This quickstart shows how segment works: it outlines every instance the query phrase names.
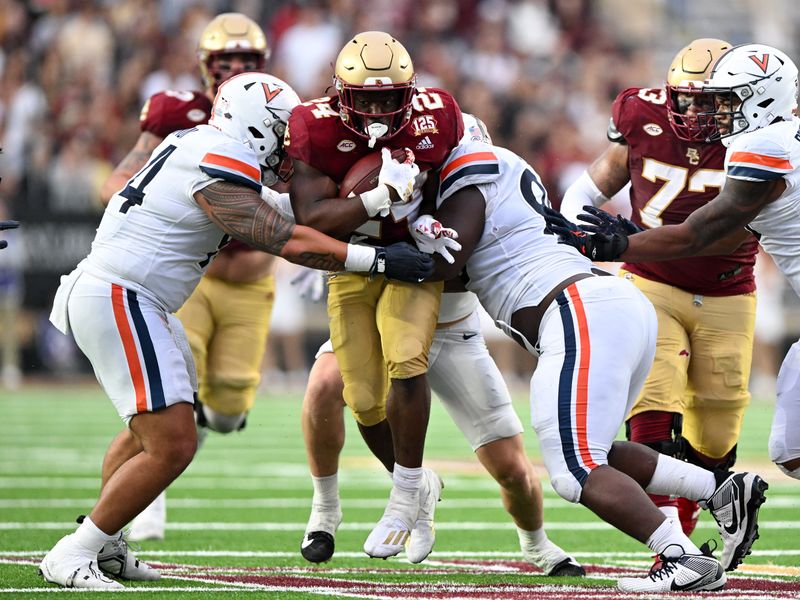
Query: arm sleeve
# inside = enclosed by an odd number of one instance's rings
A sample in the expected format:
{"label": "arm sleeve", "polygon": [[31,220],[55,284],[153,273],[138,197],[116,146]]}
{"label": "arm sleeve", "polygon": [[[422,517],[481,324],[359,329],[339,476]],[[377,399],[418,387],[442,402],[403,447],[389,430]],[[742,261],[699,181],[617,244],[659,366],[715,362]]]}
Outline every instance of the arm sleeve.
{"label": "arm sleeve", "polygon": [[586,170],[585,170],[578,179],[568,188],[564,194],[560,208],[562,215],[571,221],[577,222],[577,216],[583,212],[583,205],[592,205],[598,208],[610,200],[599,189]]}

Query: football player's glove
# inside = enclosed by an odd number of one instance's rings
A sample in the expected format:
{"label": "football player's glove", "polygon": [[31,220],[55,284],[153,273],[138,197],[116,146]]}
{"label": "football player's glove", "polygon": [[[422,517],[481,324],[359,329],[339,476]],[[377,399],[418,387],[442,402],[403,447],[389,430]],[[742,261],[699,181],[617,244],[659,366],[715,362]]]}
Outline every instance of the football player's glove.
{"label": "football player's glove", "polygon": [[593,261],[614,261],[628,248],[628,235],[623,231],[617,232],[610,235],[603,233],[590,233],[570,221],[558,212],[545,206],[544,214],[547,224],[546,230],[558,236],[560,242],[572,246]]}
{"label": "football player's glove", "polygon": [[414,163],[415,158],[413,153],[410,149],[406,148],[406,157],[405,161],[401,163],[391,157],[391,151],[385,147],[381,149],[382,163],[382,167],[379,173],[378,184],[383,184],[394,190],[398,194],[400,201],[404,203],[409,201],[412,197],[414,181],[420,171],[419,166]]}
{"label": "football player's glove", "polygon": [[422,252],[406,242],[400,242],[384,247],[377,247],[374,260],[369,271],[370,277],[381,274],[390,279],[419,283],[433,275],[435,268],[435,264],[431,255]]}
{"label": "football player's glove", "polygon": [[644,231],[644,229],[628,219],[619,214],[615,217],[603,210],[591,205],[585,205],[582,209],[587,212],[578,215],[578,219],[589,224],[585,225],[581,224],[580,228],[586,232],[601,233],[608,235],[620,234],[625,235],[632,235]]}
{"label": "football player's glove", "polygon": [[439,221],[435,219],[430,215],[420,215],[409,227],[409,229],[418,249],[429,254],[440,253],[449,264],[454,264],[454,259],[449,250],[460,251],[462,246],[456,241],[458,234],[454,229],[443,227]]}

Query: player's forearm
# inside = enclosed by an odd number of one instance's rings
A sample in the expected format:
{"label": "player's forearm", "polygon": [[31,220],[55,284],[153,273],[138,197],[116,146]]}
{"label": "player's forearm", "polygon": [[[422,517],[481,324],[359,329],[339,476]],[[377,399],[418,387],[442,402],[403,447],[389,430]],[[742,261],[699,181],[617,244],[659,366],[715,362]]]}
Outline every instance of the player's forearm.
{"label": "player's forearm", "polygon": [[103,205],[107,206],[114,194],[124,188],[131,175],[115,170],[109,177],[102,186],[100,190],[100,200]]}
{"label": "player's forearm", "polygon": [[348,244],[334,239],[320,232],[306,226],[296,225],[293,229],[290,237],[280,251],[279,255],[290,262],[317,269],[336,271],[344,271],[348,253]]}
{"label": "player's forearm", "polygon": [[656,261],[695,256],[703,250],[705,242],[694,235],[692,229],[685,223],[677,225],[663,226],[630,236],[627,249],[620,255],[619,260],[630,262],[639,262]]}
{"label": "player's forearm", "polygon": [[301,224],[335,237],[345,237],[366,222],[370,218],[364,206],[359,197],[345,198],[332,198],[309,202],[292,202],[293,209],[296,221]]}

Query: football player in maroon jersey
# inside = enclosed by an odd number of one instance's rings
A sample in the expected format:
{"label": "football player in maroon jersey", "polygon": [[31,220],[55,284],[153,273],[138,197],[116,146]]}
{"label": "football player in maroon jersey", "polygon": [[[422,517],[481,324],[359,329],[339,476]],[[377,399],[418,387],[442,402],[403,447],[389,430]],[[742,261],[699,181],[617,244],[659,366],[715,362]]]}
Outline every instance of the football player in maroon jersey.
{"label": "football player in maroon jersey", "polygon": [[[177,314],[185,328],[197,368],[199,401],[195,405],[201,439],[208,430],[226,433],[243,429],[248,411],[252,408],[260,378],[260,368],[267,337],[274,297],[273,257],[233,239],[213,260],[197,288]],[[240,13],[223,13],[214,18],[201,33],[197,52],[205,91],[166,91],[157,93],[147,100],[140,114],[141,133],[134,147],[115,169],[100,191],[105,204],[149,159],[152,151],[169,133],[207,122],[218,85],[234,76],[247,71],[265,72],[270,51],[263,31],[254,21]],[[132,540],[163,539],[166,515],[165,496],[161,496],[133,521],[130,536]],[[263,184],[272,186],[280,179],[277,171],[267,174]],[[120,452],[124,452],[127,432],[120,433]],[[114,465],[104,465],[104,477]]]}
{"label": "football player in maroon jersey", "polygon": [[[756,297],[753,270],[758,243],[752,236],[732,254],[644,263],[624,263],[620,273],[643,291],[655,306],[658,316],[658,341],[654,366],[627,421],[628,439],[648,445],[665,454],[682,457],[709,470],[733,466],[744,412],[750,400],[748,385],[751,366]],[[681,50],[672,61],[664,88],[629,88],[618,95],[613,105],[608,148],[565,193],[560,212],[573,221],[583,205],[601,206],[629,182],[633,221],[643,229],[683,222],[690,214],[716,197],[725,180],[723,144],[705,142],[713,123],[701,123],[696,114],[714,109],[714,98],[701,89],[716,59],[732,46],[718,39],[697,39]],[[687,536],[694,528],[700,508],[694,502],[662,496],[651,497],[667,516],[679,520]]]}
{"label": "football player in maroon jersey", "polygon": [[[374,31],[359,33],[343,47],[336,60],[334,80],[337,96],[319,98],[302,104],[293,111],[285,139],[287,151],[294,160],[295,174],[291,182],[291,201],[297,223],[312,226],[334,236],[351,237],[371,246],[411,239],[407,223],[417,215],[420,203],[391,196],[387,187],[379,185],[374,191],[352,199],[332,198],[351,166],[360,158],[382,148],[409,148],[422,172],[438,169],[463,135],[463,122],[457,101],[445,90],[416,87],[412,60],[405,48],[387,33]],[[432,514],[441,486],[438,477],[421,467],[430,405],[430,393],[426,377],[428,354],[437,320],[442,285],[438,283],[402,284],[379,277],[352,277],[345,272],[330,275],[328,306],[332,343],[344,384],[344,399],[354,415],[365,442],[393,475],[393,488],[385,513],[363,546],[369,556],[386,558],[401,552],[421,509]]]}

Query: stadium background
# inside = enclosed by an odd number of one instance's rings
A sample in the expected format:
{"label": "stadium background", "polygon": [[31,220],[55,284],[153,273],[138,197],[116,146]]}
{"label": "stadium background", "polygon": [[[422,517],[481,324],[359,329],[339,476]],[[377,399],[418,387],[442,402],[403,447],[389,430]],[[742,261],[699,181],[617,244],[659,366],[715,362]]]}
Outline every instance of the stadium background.
{"label": "stadium background", "polygon": [[[216,13],[232,10],[246,13],[264,27],[272,50],[270,71],[288,81],[305,100],[324,95],[330,83],[331,64],[342,44],[356,31],[382,29],[391,32],[410,49],[421,85],[439,85],[453,92],[463,108],[485,120],[496,142],[523,155],[539,171],[555,205],[566,187],[603,148],[611,101],[626,86],[660,86],[674,53],[693,38],[708,36],[736,42],[757,41],[773,44],[796,57],[800,4],[792,0],[732,0],[712,3],[677,0],[441,0],[372,0],[297,0],[286,2],[203,0],[0,0],[0,215],[21,220],[23,228],[3,234],[11,246],[0,254],[0,389],[14,389],[25,379],[87,375],[91,370],[75,347],[48,324],[47,314],[60,274],[68,272],[87,252],[101,215],[98,188],[138,137],[138,112],[147,96],[162,89],[201,89],[195,50],[200,31]],[[324,304],[300,299],[290,281],[297,269],[286,264],[280,266],[274,333],[266,364],[266,386],[302,385],[315,347],[327,336]],[[800,329],[797,300],[768,261],[760,261],[759,340],[753,382],[757,394],[771,394],[777,362]],[[492,350],[512,385],[527,378],[531,362],[487,325],[486,331]]]}

